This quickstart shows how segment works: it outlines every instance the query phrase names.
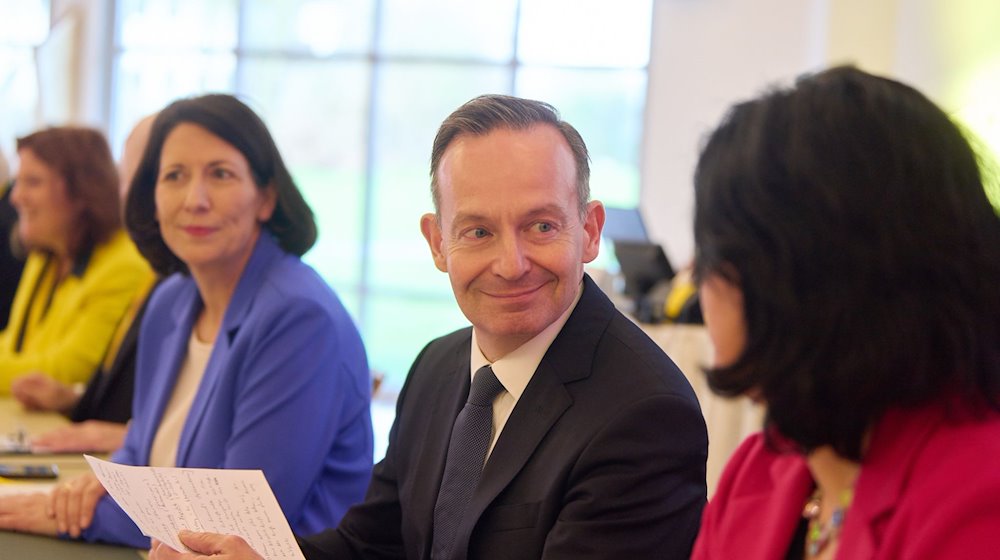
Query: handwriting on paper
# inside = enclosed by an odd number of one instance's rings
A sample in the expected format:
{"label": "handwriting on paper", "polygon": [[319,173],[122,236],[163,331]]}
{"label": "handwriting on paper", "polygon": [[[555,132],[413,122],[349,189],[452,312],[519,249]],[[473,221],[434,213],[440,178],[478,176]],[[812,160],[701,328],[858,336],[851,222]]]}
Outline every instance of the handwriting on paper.
{"label": "handwriting on paper", "polygon": [[245,539],[256,551],[269,560],[300,560],[304,558],[272,491],[261,470],[205,469],[183,468],[141,467],[114,464],[89,456],[85,456],[93,471],[111,496],[136,524],[144,535],[155,538],[177,550],[187,551],[176,536],[181,529],[238,535]]}

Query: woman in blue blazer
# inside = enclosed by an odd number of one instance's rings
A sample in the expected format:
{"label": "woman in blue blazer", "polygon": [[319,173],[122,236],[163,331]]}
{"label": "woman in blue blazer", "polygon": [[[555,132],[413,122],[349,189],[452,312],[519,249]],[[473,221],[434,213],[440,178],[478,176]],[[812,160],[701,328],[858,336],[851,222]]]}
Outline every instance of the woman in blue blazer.
{"label": "woman in blue blazer", "polygon": [[[152,296],[140,330],[133,415],[124,446],[111,457],[123,464],[185,467],[262,469],[294,531],[306,534],[336,524],[350,505],[361,500],[370,476],[373,449],[370,413],[370,378],[361,338],[346,310],[323,280],[299,258],[317,238],[312,213],[294,184],[263,121],[241,102],[228,95],[211,95],[174,102],[159,114],[130,190],[125,220],[141,252],[166,279]],[[143,547],[150,543],[90,474],[59,486],[43,504],[28,504],[17,529]]]}

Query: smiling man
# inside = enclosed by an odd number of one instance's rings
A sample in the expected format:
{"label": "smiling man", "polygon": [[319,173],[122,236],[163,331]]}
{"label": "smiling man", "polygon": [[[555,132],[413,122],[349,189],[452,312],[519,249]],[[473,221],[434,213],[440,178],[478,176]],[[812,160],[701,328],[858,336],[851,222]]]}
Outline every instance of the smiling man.
{"label": "smiling man", "polygon": [[[445,119],[435,140],[430,167],[436,213],[424,215],[420,225],[437,267],[448,274],[459,306],[473,326],[430,342],[416,359],[401,393],[386,458],[375,468],[365,501],[349,511],[338,528],[299,540],[307,558],[478,559],[688,558],[706,497],[705,474],[707,438],[703,419],[691,387],[670,359],[597,288],[582,268],[597,256],[605,212],[600,201],[589,201],[589,167],[586,146],[577,132],[548,104],[492,94],[471,100]],[[249,552],[238,539],[188,533],[181,538],[194,549],[208,553]],[[168,551],[154,551],[152,558],[178,558]]]}

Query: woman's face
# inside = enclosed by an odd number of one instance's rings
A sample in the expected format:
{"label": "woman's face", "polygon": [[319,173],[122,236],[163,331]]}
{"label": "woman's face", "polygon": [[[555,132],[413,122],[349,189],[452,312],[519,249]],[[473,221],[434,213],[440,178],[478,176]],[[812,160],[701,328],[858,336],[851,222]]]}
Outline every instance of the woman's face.
{"label": "woman's face", "polygon": [[72,234],[78,226],[83,209],[83,204],[70,198],[67,191],[65,179],[51,167],[40,159],[29,147],[18,151],[20,163],[10,201],[18,212],[18,233],[27,247],[51,251],[62,257],[72,257],[69,253]]}
{"label": "woman's face", "polygon": [[201,126],[190,123],[180,123],[168,134],[162,148],[155,192],[156,215],[164,242],[176,256],[186,264],[193,273],[220,274],[240,273],[248,260],[261,229],[261,224],[271,218],[275,205],[274,188],[259,189],[255,184],[248,163],[240,151]]}
{"label": "woman's face", "polygon": [[715,354],[715,367],[732,366],[742,353],[746,345],[747,331],[742,289],[719,275],[711,274],[702,281],[699,288],[699,298],[708,333],[713,343]]}

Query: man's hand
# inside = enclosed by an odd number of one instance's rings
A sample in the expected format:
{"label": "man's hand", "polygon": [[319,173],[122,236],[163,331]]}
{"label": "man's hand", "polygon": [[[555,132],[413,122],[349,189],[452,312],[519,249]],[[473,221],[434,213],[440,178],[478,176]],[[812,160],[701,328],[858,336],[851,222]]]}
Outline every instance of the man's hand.
{"label": "man's hand", "polygon": [[95,420],[88,420],[83,422],[64,426],[32,438],[30,442],[33,450],[40,452],[66,453],[101,452],[111,453],[122,446],[128,427],[124,424]]}
{"label": "man's hand", "polygon": [[177,552],[167,545],[154,539],[151,545],[149,560],[194,560],[211,556],[214,560],[263,560],[263,557],[258,554],[240,537],[232,535],[224,535],[213,533],[199,533],[182,530],[178,535],[181,542],[193,551],[185,553]]}
{"label": "man's hand", "polygon": [[57,532],[56,521],[47,513],[48,496],[42,492],[30,494],[16,495],[0,498],[0,530],[6,530],[52,536],[56,536]]}
{"label": "man's hand", "polygon": [[54,379],[40,372],[32,372],[12,380],[11,393],[23,406],[29,410],[57,411],[63,413],[69,412],[75,405],[79,397],[72,387]]}
{"label": "man's hand", "polygon": [[55,525],[60,533],[67,533],[74,538],[78,538],[83,530],[90,526],[98,500],[107,492],[94,474],[88,473],[79,476],[65,483],[58,485],[52,492],[48,501],[47,514],[55,520]]}

